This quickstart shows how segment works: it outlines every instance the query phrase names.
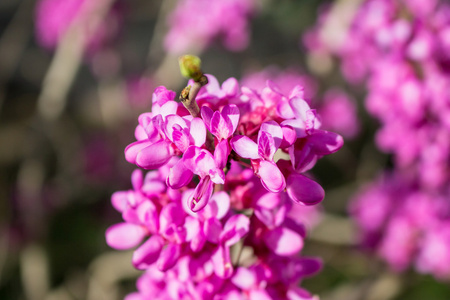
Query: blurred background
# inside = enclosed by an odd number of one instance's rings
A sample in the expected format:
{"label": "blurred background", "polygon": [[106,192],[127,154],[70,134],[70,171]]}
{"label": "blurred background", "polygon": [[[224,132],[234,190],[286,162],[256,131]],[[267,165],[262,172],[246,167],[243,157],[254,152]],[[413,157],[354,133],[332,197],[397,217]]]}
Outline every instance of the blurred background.
{"label": "blurred background", "polygon": [[[131,252],[115,251],[107,247],[103,236],[107,227],[122,220],[110,204],[110,196],[114,191],[131,189],[130,176],[134,167],[124,160],[123,149],[134,140],[134,131],[139,113],[151,110],[151,96],[154,88],[162,84],[179,93],[187,81],[179,74],[177,57],[181,54],[195,54],[201,57],[204,71],[217,77],[220,83],[232,76],[245,85],[258,87],[271,78],[285,91],[299,83],[305,86],[306,95],[322,116],[324,127],[342,134],[347,142],[339,152],[321,160],[312,172],[327,192],[321,206],[308,212],[309,232],[303,254],[323,257],[325,267],[320,274],[304,282],[303,286],[325,300],[358,299],[385,300],[418,299],[450,299],[449,275],[437,276],[420,274],[413,264],[400,268],[392,267],[373,250],[362,249],[360,223],[352,221],[349,204],[362,187],[373,181],[386,169],[392,169],[396,162],[389,151],[381,151],[374,140],[381,121],[368,113],[364,101],[368,91],[364,82],[350,82],[340,67],[339,51],[326,51],[316,38],[325,22],[331,29],[331,45],[342,36],[364,0],[317,1],[295,0],[196,1],[165,0],[0,0],[0,299],[113,299],[121,299],[129,292],[135,290],[135,281],[139,273],[131,265]],[[441,252],[443,264],[450,264],[450,247]],[[343,22],[323,21],[329,15]]]}

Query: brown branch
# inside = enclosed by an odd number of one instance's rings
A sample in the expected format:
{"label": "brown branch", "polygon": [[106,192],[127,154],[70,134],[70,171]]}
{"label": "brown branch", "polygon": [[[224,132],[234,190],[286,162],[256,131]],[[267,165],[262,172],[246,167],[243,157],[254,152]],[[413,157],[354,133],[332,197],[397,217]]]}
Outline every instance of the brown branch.
{"label": "brown branch", "polygon": [[[188,86],[183,89],[180,96],[180,100],[184,106],[194,118],[196,117],[200,117],[200,109],[196,101],[196,98],[201,88],[208,83],[208,78],[204,75],[202,75],[199,80],[195,82],[192,86]],[[206,149],[212,153],[214,153],[214,137],[211,132],[207,131],[207,136],[205,144]]]}

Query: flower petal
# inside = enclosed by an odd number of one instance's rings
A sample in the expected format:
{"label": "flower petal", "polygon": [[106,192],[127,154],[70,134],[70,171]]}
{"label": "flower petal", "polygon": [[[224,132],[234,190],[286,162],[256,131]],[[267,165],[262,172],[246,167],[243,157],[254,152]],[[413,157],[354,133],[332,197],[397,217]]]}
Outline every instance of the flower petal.
{"label": "flower petal", "polygon": [[206,128],[205,124],[202,119],[198,118],[194,118],[191,122],[190,127],[190,134],[192,137],[194,141],[194,145],[198,147],[200,147],[205,144],[206,138]]}
{"label": "flower petal", "polygon": [[295,130],[290,126],[286,125],[285,125],[281,127],[282,129],[283,135],[283,139],[280,145],[280,148],[285,149],[283,148],[287,148],[294,144],[297,138]]}
{"label": "flower petal", "polygon": [[173,189],[180,189],[180,188],[185,186],[190,183],[193,177],[193,172],[186,167],[183,159],[181,159],[169,170],[169,174],[166,181],[167,186],[168,186]]}
{"label": "flower petal", "polygon": [[202,106],[201,111],[201,115],[203,120],[205,124],[208,129],[209,131],[210,129],[211,119],[212,119],[214,112],[212,109],[206,106]]}
{"label": "flower petal", "polygon": [[165,271],[173,267],[176,263],[181,253],[181,246],[177,244],[168,244],[167,247],[162,250],[160,255],[156,263],[157,268],[161,271]]}
{"label": "flower petal", "polygon": [[335,133],[322,130],[315,130],[313,134],[307,137],[308,143],[311,143],[313,151],[318,155],[326,155],[331,154],[337,151],[342,147],[344,142],[342,136]]}
{"label": "flower petal", "polygon": [[301,250],[303,246],[303,238],[295,232],[285,227],[279,227],[275,229],[268,232],[264,237],[264,241],[267,246],[275,253],[281,256],[290,256],[295,254]]}
{"label": "flower petal", "polygon": [[296,119],[301,119],[302,121],[306,121],[306,112],[311,109],[310,108],[309,105],[305,100],[298,97],[297,97],[289,100],[289,103],[292,109]]}
{"label": "flower petal", "polygon": [[312,295],[306,290],[299,287],[292,286],[287,292],[286,297],[287,300],[317,300],[320,299],[316,296]]}
{"label": "flower petal", "polygon": [[158,235],[153,235],[143,244],[137,249],[133,252],[132,262],[136,269],[145,270],[159,258],[164,242],[163,238]]}
{"label": "flower petal", "polygon": [[244,236],[249,232],[250,221],[247,216],[241,214],[237,214],[229,218],[225,224],[222,232],[220,237],[220,241],[226,246],[230,246],[236,243]]}
{"label": "flower petal", "polygon": [[231,280],[233,284],[240,288],[244,290],[249,290],[251,289],[258,284],[257,277],[254,271],[243,267],[238,267],[240,268],[237,268],[235,273]]}
{"label": "flower petal", "polygon": [[217,169],[217,167],[213,155],[208,151],[194,146],[190,146],[186,151],[183,156],[183,160],[186,168],[190,169],[193,173],[198,175],[202,178],[210,175],[210,171]]}
{"label": "flower petal", "polygon": [[146,169],[156,169],[164,165],[171,159],[173,155],[173,151],[170,146],[170,142],[168,142],[163,140],[144,148],[140,150],[136,157],[136,164],[140,167]]}
{"label": "flower petal", "polygon": [[106,231],[106,243],[111,247],[115,249],[120,250],[129,249],[139,244],[145,236],[146,236],[147,232],[144,227],[139,225],[128,223],[119,223],[109,227]]}
{"label": "flower petal", "polygon": [[188,127],[185,119],[178,115],[170,115],[166,117],[166,121],[164,123],[165,134],[169,139],[173,140],[173,133],[174,129],[176,129],[180,130]]}
{"label": "flower petal", "polygon": [[230,141],[231,146],[235,152],[239,155],[244,158],[253,159],[259,159],[260,157],[258,153],[258,146],[254,141],[249,138],[245,136],[234,136]]}
{"label": "flower petal", "polygon": [[293,201],[306,205],[313,205],[318,203],[322,201],[325,195],[323,188],[318,183],[303,175],[293,173],[288,176],[287,183],[287,192],[289,196]]}
{"label": "flower petal", "polygon": [[274,141],[275,148],[279,148],[281,143],[283,139],[283,133],[282,129],[278,123],[274,121],[270,121],[262,123],[260,130],[261,133],[261,131],[269,133],[272,137]]}
{"label": "flower petal", "polygon": [[261,158],[265,160],[272,161],[275,153],[277,149],[276,149],[274,140],[270,133],[261,130],[259,133],[258,140],[258,153]]}
{"label": "flower petal", "polygon": [[238,94],[239,90],[239,84],[237,80],[235,78],[231,77],[223,82],[222,85],[222,90],[225,94],[226,96],[231,97],[235,96]]}
{"label": "flower petal", "polygon": [[219,238],[222,230],[222,226],[219,220],[214,218],[210,218],[209,220],[208,218],[204,224],[204,232],[208,241],[212,243],[219,243]]}
{"label": "flower petal", "polygon": [[214,152],[214,159],[218,168],[223,169],[226,165],[228,161],[228,158],[231,152],[231,148],[228,143],[228,140],[223,140],[218,144],[217,144],[215,149]]}
{"label": "flower petal", "polygon": [[258,173],[261,179],[263,185],[268,191],[272,192],[277,193],[284,190],[286,186],[286,182],[284,176],[279,169],[275,163],[267,161],[260,161]]}
{"label": "flower petal", "polygon": [[215,192],[211,198],[207,206],[199,213],[204,219],[213,218],[219,219],[219,220],[225,216],[228,212],[230,208],[230,198],[229,196],[226,192],[222,191],[218,191],[220,192]]}
{"label": "flower petal", "polygon": [[225,279],[230,277],[233,273],[233,266],[231,262],[230,251],[228,247],[220,246],[218,246],[216,250],[213,254],[211,258],[213,263],[214,271],[217,276]]}
{"label": "flower petal", "polygon": [[295,118],[294,112],[289,104],[289,102],[285,101],[280,101],[277,105],[277,113],[281,118],[286,119],[291,119]]}
{"label": "flower petal", "polygon": [[311,149],[311,145],[307,143],[303,140],[298,140],[294,145],[289,148],[289,154],[292,162],[292,166],[296,172],[305,172],[313,167],[317,160],[317,156]]}
{"label": "flower petal", "polygon": [[208,203],[208,202],[211,197],[213,190],[213,184],[209,176],[206,177],[201,179],[194,192],[188,201],[189,201],[188,205],[190,209],[194,212],[197,212],[204,208]]}
{"label": "flower petal", "polygon": [[211,132],[219,141],[223,139],[227,139],[232,135],[233,131],[233,125],[230,119],[230,118],[222,116],[217,110],[216,113],[215,111],[211,120],[210,129]]}
{"label": "flower petal", "polygon": [[126,147],[124,153],[125,153],[125,157],[128,162],[134,164],[136,164],[136,158],[138,154],[142,149],[152,145],[151,141],[145,140],[140,140],[142,141],[137,141],[130,144]]}
{"label": "flower petal", "polygon": [[228,117],[230,119],[232,126],[231,134],[233,134],[235,131],[238,125],[240,116],[240,112],[237,106],[233,104],[232,104],[224,106],[224,107],[221,112],[221,113],[224,118]]}

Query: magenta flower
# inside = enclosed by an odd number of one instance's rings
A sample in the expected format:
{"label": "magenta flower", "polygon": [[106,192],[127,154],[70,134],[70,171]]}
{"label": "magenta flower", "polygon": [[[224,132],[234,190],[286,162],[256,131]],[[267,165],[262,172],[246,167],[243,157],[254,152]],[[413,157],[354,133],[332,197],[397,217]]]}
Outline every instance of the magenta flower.
{"label": "magenta flower", "polygon": [[207,150],[201,149],[195,146],[191,146],[185,153],[182,160],[186,169],[199,176],[200,177],[200,181],[193,193],[189,201],[189,207],[194,213],[205,207],[212,195],[214,184],[224,184],[225,176],[223,170],[219,168],[214,156],[209,152]]}
{"label": "magenta flower", "polygon": [[275,153],[279,147],[283,139],[283,132],[280,126],[274,121],[262,123],[258,136],[257,143],[256,143],[246,136],[236,136],[232,138],[230,142],[233,149],[239,155],[244,158],[251,159],[253,168],[258,177],[260,177],[263,185],[266,189],[272,192],[279,192],[285,189],[286,185],[285,178],[273,160]]}
{"label": "magenta flower", "polygon": [[163,88],[159,88],[155,91],[154,98],[154,112],[141,115],[139,119],[139,124],[136,130],[137,141],[127,146],[125,150],[125,156],[128,161],[137,165],[145,169],[156,169],[166,164],[174,156],[185,152],[189,146],[193,145],[200,147],[205,143],[206,135],[206,128],[204,122],[199,118],[185,117],[181,117],[175,114],[178,104],[170,99],[174,97],[174,93]]}

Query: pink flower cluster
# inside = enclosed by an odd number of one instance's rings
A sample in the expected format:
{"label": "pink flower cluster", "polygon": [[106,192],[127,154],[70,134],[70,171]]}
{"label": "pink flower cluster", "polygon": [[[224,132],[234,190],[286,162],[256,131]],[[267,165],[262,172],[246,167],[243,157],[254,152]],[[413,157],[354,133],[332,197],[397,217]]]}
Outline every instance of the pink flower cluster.
{"label": "pink flower cluster", "polygon": [[55,49],[63,36],[74,22],[78,22],[82,29],[86,39],[86,47],[89,52],[94,52],[103,46],[103,44],[112,39],[117,33],[120,20],[120,15],[116,9],[110,11],[108,15],[108,23],[104,22],[100,24],[96,24],[96,18],[99,10],[108,5],[108,0],[93,1],[83,0],[39,0],[36,5],[35,14],[35,28],[37,40],[41,46],[51,50]]}
{"label": "pink flower cluster", "polygon": [[341,136],[321,129],[315,112],[304,99],[302,86],[296,86],[286,95],[271,81],[260,92],[244,86],[240,87],[236,79],[230,78],[220,85],[212,75],[206,75],[209,83],[201,89],[196,98],[201,110],[200,117],[194,117],[178,102],[174,101],[175,93],[162,86],[154,91],[152,112],[140,115],[135,134],[137,141],[126,147],[125,156],[128,161],[144,169],[157,169],[144,174],[138,169],[132,175],[133,190],[116,192],[112,197],[112,204],[122,215],[124,222],[111,226],[106,233],[107,244],[116,249],[128,249],[139,246],[134,252],[132,262],[135,267],[146,271],[138,281],[138,292],[128,295],[126,300],[160,299],[318,299],[297,285],[303,278],[319,271],[321,264],[319,259],[300,256],[306,231],[298,204],[312,205],[320,202],[324,196],[323,187],[302,173],[311,169],[319,158],[337,151],[344,144]]}
{"label": "pink flower cluster", "polygon": [[274,67],[269,67],[262,71],[258,72],[251,72],[246,74],[241,81],[246,86],[256,89],[260,89],[264,88],[266,81],[270,79],[277,84],[283,93],[288,93],[294,87],[300,83],[305,89],[305,97],[312,100],[319,114],[322,128],[338,133],[347,139],[355,138],[359,132],[360,128],[360,122],[358,118],[356,103],[350,96],[340,89],[336,88],[332,88],[326,91],[322,98],[317,97],[317,82],[311,77],[300,73],[294,69],[280,70]]}
{"label": "pink flower cluster", "polygon": [[[366,234],[371,235],[375,232],[380,235],[373,245],[389,262],[395,269],[404,269],[410,264],[415,264],[419,271],[432,273],[437,276],[450,275],[450,269],[437,265],[436,259],[440,259],[442,265],[450,265],[448,230],[450,218],[450,192],[448,188],[450,175],[450,5],[444,1],[403,0],[399,1],[365,0],[357,10],[353,19],[342,36],[341,42],[330,48],[325,29],[327,22],[336,22],[336,15],[327,12],[314,32],[308,35],[306,41],[312,51],[337,55],[340,59],[343,74],[351,82],[357,83],[366,80],[368,92],[365,102],[368,112],[380,121],[381,127],[376,136],[377,145],[384,151],[393,154],[394,164],[394,173],[388,181],[383,177],[356,200],[354,214]],[[379,220],[368,225],[366,214]]]}
{"label": "pink flower cluster", "polygon": [[175,9],[169,16],[169,25],[170,29],[165,39],[165,47],[168,51],[178,54],[196,50],[202,50],[210,44],[216,37],[221,37],[226,48],[233,51],[237,51],[242,50],[247,47],[249,40],[248,18],[256,11],[256,1],[252,0],[179,0]]}
{"label": "pink flower cluster", "polygon": [[398,173],[385,174],[359,192],[350,206],[350,210],[362,230],[361,238],[365,247],[375,248],[379,256],[386,260],[395,271],[405,271],[412,263],[419,272],[433,274],[438,278],[446,279],[450,274],[450,224],[449,190],[445,193],[438,191],[420,189],[412,183],[410,179]]}

